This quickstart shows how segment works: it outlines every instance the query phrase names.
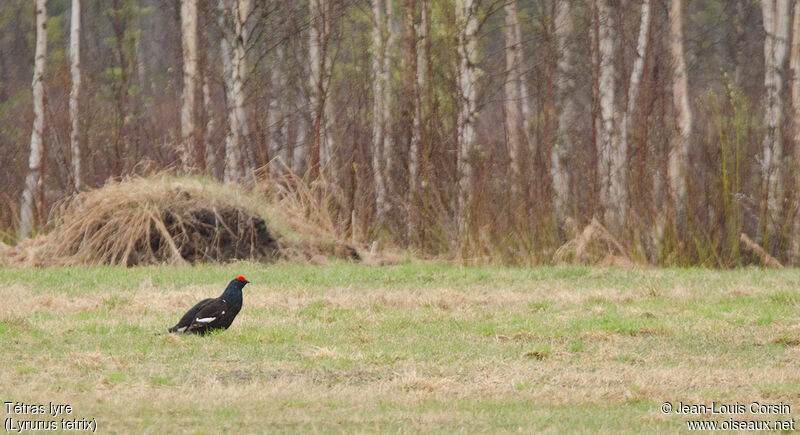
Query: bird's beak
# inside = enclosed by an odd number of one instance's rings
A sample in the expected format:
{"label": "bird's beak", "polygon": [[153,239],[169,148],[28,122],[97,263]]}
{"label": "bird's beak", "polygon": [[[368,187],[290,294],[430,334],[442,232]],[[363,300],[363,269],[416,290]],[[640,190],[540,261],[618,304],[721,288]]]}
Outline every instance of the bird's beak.
{"label": "bird's beak", "polygon": [[251,282],[247,280],[246,281],[245,279],[245,284],[247,284]]}

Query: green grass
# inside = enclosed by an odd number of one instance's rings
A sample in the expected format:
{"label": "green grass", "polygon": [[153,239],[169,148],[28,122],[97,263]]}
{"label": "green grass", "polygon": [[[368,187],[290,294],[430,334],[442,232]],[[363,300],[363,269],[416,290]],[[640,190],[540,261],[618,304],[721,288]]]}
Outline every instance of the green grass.
{"label": "green grass", "polygon": [[[388,432],[685,431],[685,416],[660,413],[659,406],[665,401],[695,404],[761,402],[800,405],[800,275],[796,271],[669,269],[625,270],[573,267],[511,268],[469,268],[414,264],[376,268],[343,263],[326,266],[235,264],[219,266],[118,268],[114,267],[0,270],[0,400],[33,404],[66,403],[75,409],[70,418],[96,418],[101,432],[217,433],[222,430],[242,432]],[[203,337],[155,334],[173,324],[198,299],[219,294],[230,279],[241,274],[249,278],[244,307],[231,329]],[[760,419],[765,416],[705,416],[701,419]],[[793,415],[777,415],[770,418],[788,420]]]}

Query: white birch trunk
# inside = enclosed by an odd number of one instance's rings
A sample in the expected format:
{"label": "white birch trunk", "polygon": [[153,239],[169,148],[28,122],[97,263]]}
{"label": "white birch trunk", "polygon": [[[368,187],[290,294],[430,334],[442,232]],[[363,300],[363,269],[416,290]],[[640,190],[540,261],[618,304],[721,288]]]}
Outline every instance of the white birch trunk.
{"label": "white birch trunk", "polygon": [[560,112],[558,116],[558,131],[557,140],[551,150],[550,161],[551,159],[550,172],[554,193],[554,206],[557,218],[562,221],[566,216],[569,191],[569,173],[565,166],[565,159],[570,155],[572,148],[570,133],[575,117],[575,107],[573,98],[569,95],[574,87],[574,81],[571,76],[572,72],[570,64],[571,51],[568,39],[572,32],[569,2],[565,1],[556,1],[555,36],[559,54],[557,80],[557,97],[559,102]]}
{"label": "white birch trunk", "polygon": [[[321,14],[322,0],[309,0],[309,15],[311,22],[309,29],[309,46],[308,50],[310,71],[309,82],[309,92],[311,111],[312,128],[314,129],[310,156],[312,161],[309,162],[309,169],[312,171],[315,165],[321,165],[322,144],[318,129],[321,128],[322,122],[320,110],[321,83],[322,61],[320,51],[320,26],[318,22]],[[315,156],[321,161],[313,161],[315,153],[319,153]]]}
{"label": "white birch trunk", "polygon": [[[631,120],[635,115],[637,111],[637,106],[640,93],[640,88],[644,67],[644,63],[647,50],[648,35],[650,26],[650,0],[643,0],[641,8],[641,18],[637,44],[633,67],[629,82],[629,86],[627,96],[627,106],[623,116],[619,130],[621,144],[627,151],[628,143],[628,132]],[[673,6],[680,1],[673,1]]]}
{"label": "white birch trunk", "polygon": [[278,165],[272,166],[276,169],[281,172],[291,164],[288,158],[288,147],[285,141],[284,127],[285,125],[285,104],[282,103],[285,99],[283,92],[286,83],[285,76],[280,66],[285,62],[284,47],[280,45],[276,48],[275,59],[270,74],[270,98],[268,102],[268,122],[270,158],[279,160]]}
{"label": "white birch trunk", "polygon": [[35,0],[34,5],[36,16],[36,38],[34,71],[32,83],[34,118],[30,146],[29,166],[22,197],[20,216],[20,239],[28,238],[31,234],[33,221],[33,205],[35,193],[41,191],[43,182],[42,177],[43,134],[44,124],[44,90],[43,83],[47,46],[46,21],[46,0]]}
{"label": "white birch trunk", "polygon": [[[310,130],[310,127],[304,115],[300,113],[297,109],[293,117],[296,124],[296,138],[295,136],[292,152],[292,167],[295,174],[302,174],[307,169],[309,142],[307,136]],[[297,107],[305,107],[307,100],[298,92],[297,99],[303,101],[297,101]]]}
{"label": "white birch trunk", "polygon": [[[334,127],[335,125],[335,107],[331,102],[330,82],[332,74],[332,62],[325,62],[324,83],[325,94],[324,117],[324,145],[321,150],[321,161],[323,166],[328,167],[335,153]],[[329,26],[327,32],[330,32]],[[328,19],[332,19],[329,15]]]}
{"label": "white birch trunk", "polygon": [[323,63],[322,78],[323,82],[324,102],[325,102],[323,110],[324,118],[324,145],[321,150],[321,160],[323,166],[328,166],[335,152],[334,132],[335,118],[335,113],[334,106],[331,102],[330,82],[332,75],[332,61],[328,57],[328,47],[331,31],[331,26],[333,18],[332,9],[335,3],[331,0],[323,0],[323,32],[322,36],[325,42],[325,50],[322,57]]}
{"label": "white birch trunk", "polygon": [[618,230],[625,220],[626,149],[619,139],[617,133],[614,105],[615,95],[615,33],[607,0],[601,0],[597,2],[599,62],[599,78],[600,122],[598,136],[598,174],[600,182],[600,201],[604,210],[606,225]]}
{"label": "white birch trunk", "polygon": [[517,201],[520,190],[522,167],[521,163],[522,131],[521,121],[522,117],[521,108],[521,46],[518,17],[516,0],[510,0],[505,5],[505,35],[506,79],[504,85],[505,98],[504,103],[505,126],[510,165],[511,194]]}
{"label": "white birch trunk", "polygon": [[423,106],[423,96],[428,85],[426,80],[427,74],[427,38],[429,38],[429,24],[430,4],[429,0],[420,0],[420,24],[417,32],[416,47],[416,93],[415,110],[413,120],[413,132],[409,154],[409,186],[408,203],[409,207],[408,234],[409,241],[413,242],[418,226],[418,217],[414,210],[420,184],[419,178],[420,148],[425,134],[424,119],[426,110]]}
{"label": "white birch trunk", "polygon": [[[532,111],[530,105],[530,97],[527,82],[524,76],[524,72],[527,64],[524,57],[524,52],[522,43],[521,26],[517,20],[518,24],[515,28],[515,39],[520,47],[518,51],[519,65],[517,71],[517,79],[519,84],[520,94],[520,100],[522,123],[523,145],[533,147],[534,145],[530,139],[531,129],[531,123]],[[531,148],[531,152],[535,154],[537,150]],[[566,4],[566,0],[562,2]],[[556,3],[562,3],[561,1]]]}
{"label": "white birch trunk", "polygon": [[247,141],[249,137],[249,130],[245,106],[244,83],[247,77],[247,55],[246,51],[248,36],[246,24],[248,15],[251,8],[251,0],[237,0],[235,6],[234,20],[235,24],[234,72],[233,89],[235,108],[239,122],[240,134],[240,156],[245,155],[247,161],[239,160],[244,167],[244,172],[247,180],[252,182],[255,160]]}
{"label": "white birch trunk", "polygon": [[204,109],[206,116],[206,126],[204,138],[204,152],[206,165],[206,169],[212,176],[216,177],[216,148],[214,144],[213,139],[216,128],[216,121],[211,109],[211,94],[210,90],[209,79],[206,74],[203,79],[203,84],[202,88]]}
{"label": "white birch trunk", "polygon": [[72,166],[74,190],[77,192],[82,188],[81,167],[81,155],[79,141],[79,100],[81,80],[80,59],[80,29],[81,25],[80,21],[81,13],[80,0],[72,0],[72,4],[70,28],[70,66],[72,85],[69,98],[70,134],[71,162]]}
{"label": "white birch trunk", "polygon": [[235,76],[234,60],[229,40],[230,34],[226,17],[231,15],[231,8],[226,0],[220,0],[219,7],[219,25],[223,32],[220,42],[220,53],[223,64],[223,74],[225,86],[229,128],[225,140],[225,149],[224,182],[236,182],[241,179],[240,165],[241,158],[240,153],[241,135],[240,120],[236,109],[235,88],[234,80]]}
{"label": "white birch trunk", "polygon": [[[251,5],[251,0],[220,0],[219,8],[221,13],[219,23],[223,30],[223,36],[221,40],[221,55],[223,62],[223,71],[229,115],[229,131],[226,137],[224,181],[229,182],[239,182],[242,177],[242,166],[245,170],[245,175],[248,180],[252,180],[254,160],[249,148],[243,143],[249,135],[249,130],[246,117],[245,104],[245,98],[243,88],[247,70],[246,54],[247,36],[246,21]],[[229,31],[230,22],[224,18],[229,17],[233,25],[233,34]],[[243,161],[243,151],[248,158],[248,163]]]}
{"label": "white birch trunk", "polygon": [[762,184],[766,192],[765,197],[767,201],[768,221],[775,219],[780,211],[783,194],[782,170],[781,163],[783,155],[780,130],[782,117],[781,106],[781,92],[783,83],[782,72],[786,59],[788,42],[789,12],[789,0],[762,0],[763,23],[765,32],[764,54],[765,58],[765,77],[764,81],[766,93],[764,124],[766,132],[762,145],[763,152],[762,163]]}
{"label": "white birch trunk", "polygon": [[455,15],[458,32],[457,48],[458,62],[458,83],[460,98],[460,104],[457,120],[458,151],[457,155],[458,185],[457,204],[458,228],[462,237],[466,235],[469,220],[468,208],[472,201],[472,164],[470,160],[473,153],[475,137],[476,107],[477,57],[477,32],[478,26],[475,0],[455,0]]}
{"label": "white birch trunk", "polygon": [[[385,5],[385,17],[386,33],[384,45],[383,64],[383,102],[382,106],[383,112],[383,138],[382,157],[384,164],[384,184],[387,192],[393,191],[392,169],[394,164],[394,158],[396,151],[396,144],[394,135],[392,135],[390,127],[392,100],[392,75],[393,69],[392,48],[394,45],[395,29],[392,0],[386,0]],[[387,196],[384,202],[384,212],[388,212],[391,206]]]}
{"label": "white birch trunk", "polygon": [[312,119],[315,124],[314,128],[320,130],[315,132],[316,147],[318,147],[320,169],[326,167],[330,159],[332,143],[333,109],[327,101],[327,96],[331,71],[331,66],[328,60],[328,42],[330,35],[331,7],[330,0],[310,0],[309,5],[312,22],[309,31],[309,56],[311,73],[310,82],[312,101]]}
{"label": "white birch trunk", "polygon": [[183,172],[190,172],[195,165],[194,157],[196,140],[195,101],[197,82],[197,0],[181,0],[181,24],[183,67],[183,89],[181,115],[181,148],[180,153]]}
{"label": "white birch trunk", "polygon": [[373,0],[372,4],[375,22],[373,30],[373,50],[372,65],[374,77],[373,86],[373,126],[372,138],[373,142],[372,153],[372,168],[375,186],[375,204],[378,221],[382,220],[386,210],[386,191],[381,164],[385,142],[386,120],[384,116],[384,104],[388,103],[384,90],[387,85],[384,81],[386,77],[384,73],[384,60],[388,53],[388,48],[385,44],[386,24],[385,16],[381,9],[382,0]]}
{"label": "white birch trunk", "polygon": [[684,219],[686,195],[686,175],[692,125],[692,117],[688,94],[688,79],[684,57],[682,25],[682,0],[673,0],[669,11],[670,31],[670,48],[673,66],[673,90],[673,102],[675,109],[678,130],[674,142],[673,148],[669,154],[667,180],[669,184],[669,192],[678,223]]}

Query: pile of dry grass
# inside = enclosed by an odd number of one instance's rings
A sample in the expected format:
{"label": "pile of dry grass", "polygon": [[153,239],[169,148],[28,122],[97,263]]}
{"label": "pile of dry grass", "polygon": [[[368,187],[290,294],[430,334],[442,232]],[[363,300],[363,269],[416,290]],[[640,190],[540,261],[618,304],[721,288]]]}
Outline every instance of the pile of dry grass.
{"label": "pile of dry grass", "polygon": [[571,220],[564,225],[569,228],[574,235],[553,254],[553,262],[557,264],[565,263],[582,264],[589,264],[619,267],[629,267],[635,264],[626,250],[599,221],[593,218],[590,223],[584,227],[582,231],[578,232],[576,223]]}
{"label": "pile of dry grass", "polygon": [[279,249],[277,237],[271,233],[256,207],[257,201],[234,186],[225,186],[196,179],[177,178],[162,175],[149,178],[132,178],[117,182],[111,182],[101,188],[82,193],[56,206],[51,220],[52,230],[43,240],[22,243],[6,255],[14,262],[24,266],[40,266],[64,264],[103,264],[133,266],[142,264],[177,263],[239,259],[263,260],[276,257]]}

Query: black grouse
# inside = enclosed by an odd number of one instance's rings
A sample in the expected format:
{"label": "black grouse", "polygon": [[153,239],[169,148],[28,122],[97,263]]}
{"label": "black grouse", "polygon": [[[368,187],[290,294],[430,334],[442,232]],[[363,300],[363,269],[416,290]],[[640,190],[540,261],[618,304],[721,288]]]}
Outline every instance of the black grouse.
{"label": "black grouse", "polygon": [[204,299],[198,303],[187,312],[176,325],[169,329],[169,333],[191,333],[203,335],[210,331],[218,329],[227,329],[241,309],[243,300],[242,288],[250,282],[242,276],[240,276],[230,282],[220,297]]}

